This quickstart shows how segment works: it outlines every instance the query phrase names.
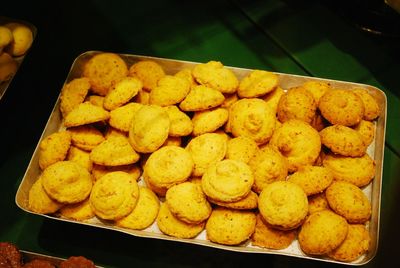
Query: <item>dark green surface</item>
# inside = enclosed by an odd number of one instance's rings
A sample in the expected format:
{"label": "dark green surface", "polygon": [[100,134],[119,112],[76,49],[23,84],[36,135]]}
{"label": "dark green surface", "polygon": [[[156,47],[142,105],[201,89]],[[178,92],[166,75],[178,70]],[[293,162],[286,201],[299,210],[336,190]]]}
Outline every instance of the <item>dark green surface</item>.
{"label": "dark green surface", "polygon": [[13,242],[23,249],[61,257],[84,255],[107,267],[153,266],[158,267],[236,267],[260,265],[268,267],[332,267],[337,265],[281,256],[237,253],[159,240],[137,238],[114,232],[65,223],[56,222],[22,212],[14,203],[15,193],[58,95],[61,86],[75,57],[86,50],[101,50],[203,62],[213,59],[221,60],[225,65],[272,70],[280,72],[315,76],[366,83],[381,87],[388,96],[388,115],[381,212],[381,228],[378,254],[366,267],[395,267],[400,265],[396,250],[400,237],[398,212],[400,208],[398,176],[400,172],[399,109],[400,84],[399,79],[398,41],[376,39],[359,32],[345,20],[316,1],[263,1],[205,1],[189,4],[182,1],[153,1],[149,2],[115,1],[69,1],[58,3],[37,2],[24,4],[10,1],[2,4],[1,15],[28,20],[37,26],[38,34],[31,50],[0,104],[1,127],[0,136],[0,216],[0,240]]}

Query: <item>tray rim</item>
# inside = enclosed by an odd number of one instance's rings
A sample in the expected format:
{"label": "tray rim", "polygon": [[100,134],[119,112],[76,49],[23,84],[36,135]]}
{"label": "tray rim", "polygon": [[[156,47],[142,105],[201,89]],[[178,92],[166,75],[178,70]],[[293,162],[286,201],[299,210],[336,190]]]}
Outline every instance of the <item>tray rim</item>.
{"label": "tray rim", "polygon": [[[374,180],[378,181],[379,194],[378,198],[376,236],[375,246],[373,251],[368,252],[369,258],[360,262],[346,262],[338,261],[328,258],[321,258],[317,256],[303,254],[303,255],[285,252],[278,250],[267,249],[256,247],[227,246],[214,243],[208,241],[192,239],[184,239],[172,237],[162,234],[153,233],[140,230],[132,230],[119,227],[112,225],[103,225],[92,223],[76,221],[44,214],[36,213],[24,208],[18,201],[18,196],[25,178],[39,148],[40,141],[43,139],[48,129],[51,119],[58,107],[60,100],[61,90],[58,96],[33,153],[26,170],[22,178],[15,196],[15,203],[20,209],[30,214],[41,216],[53,220],[85,225],[125,233],[132,236],[170,241],[187,243],[196,245],[203,246],[236,252],[247,253],[266,254],[281,255],[317,261],[327,262],[352,266],[360,266],[369,263],[377,254],[379,242],[380,220],[382,186],[384,155],[385,141],[387,114],[387,97],[384,91],[374,86],[366,84],[339,80],[315,77],[271,71],[273,73],[284,76],[290,76],[296,78],[338,83],[343,83],[355,87],[359,86],[373,89],[379,93],[383,99],[384,107],[381,107],[381,114],[379,118],[383,125],[382,132],[382,148],[379,148],[382,156],[382,161],[380,161],[380,167],[375,174]],[[68,82],[76,63],[83,57],[100,53],[115,53],[123,57],[134,57],[138,60],[146,59],[160,61],[168,61],[186,64],[198,64],[203,62],[198,62],[151,56],[119,53],[107,51],[90,50],[79,54],[73,61],[65,79],[63,85]],[[255,69],[228,66],[224,66],[235,71],[250,71]]]}

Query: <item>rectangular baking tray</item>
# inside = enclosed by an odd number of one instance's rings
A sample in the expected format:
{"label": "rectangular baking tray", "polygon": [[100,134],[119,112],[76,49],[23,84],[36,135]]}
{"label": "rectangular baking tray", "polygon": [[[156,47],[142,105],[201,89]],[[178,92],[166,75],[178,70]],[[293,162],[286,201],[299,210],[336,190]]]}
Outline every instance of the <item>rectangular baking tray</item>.
{"label": "rectangular baking tray", "polygon": [[[59,267],[62,262],[66,260],[66,259],[61,258],[33,252],[24,250],[20,250],[24,263],[28,263],[30,261],[38,259],[39,260],[44,260],[49,262],[55,266],[55,267]],[[102,268],[104,267],[100,266],[96,265],[97,268]]]}
{"label": "rectangular baking tray", "polygon": [[[0,101],[8,88],[19,69],[25,57],[26,56],[30,49],[28,49],[28,50],[24,55],[16,57],[13,57],[17,63],[17,69],[15,74],[9,80],[2,82],[0,82]],[[0,26],[8,23],[15,22],[20,23],[28,27],[29,27],[32,32],[33,36],[33,41],[35,40],[37,33],[37,28],[31,23],[26,21],[0,16]]]}
{"label": "rectangular baking tray", "polygon": [[[375,122],[376,126],[375,138],[372,144],[368,147],[367,153],[376,161],[376,172],[375,177],[370,184],[363,189],[364,193],[367,195],[371,202],[372,208],[372,215],[367,227],[369,231],[371,239],[371,243],[370,250],[356,261],[347,263],[337,261],[324,257],[312,256],[304,254],[300,249],[297,239],[287,248],[282,250],[273,250],[265,249],[253,246],[248,242],[238,246],[228,246],[216,244],[211,242],[206,239],[205,230],[193,239],[181,239],[172,237],[162,234],[155,223],[145,230],[131,230],[117,227],[94,218],[84,222],[79,222],[57,217],[54,215],[46,215],[34,213],[28,209],[28,194],[29,190],[40,174],[40,169],[38,164],[39,154],[39,143],[45,137],[63,128],[62,123],[62,117],[59,108],[60,102],[60,98],[58,98],[26,171],[17,191],[15,199],[17,206],[28,213],[35,214],[54,220],[74,223],[112,230],[134,236],[166,240],[176,241],[244,253],[276,254],[328,262],[352,265],[362,265],[367,263],[375,256],[378,247],[381,195],[383,163],[384,155],[387,101],[384,92],[377,88],[369,85],[340,81],[295,75],[281,73],[277,73],[280,78],[280,86],[285,90],[292,87],[297,86],[307,81],[321,81],[328,82],[334,87],[348,89],[360,86],[367,89],[375,98],[378,102],[381,108],[381,113],[379,117]],[[160,64],[167,74],[174,74],[184,68],[193,68],[199,62],[184,61],[146,56],[119,54],[126,62],[130,66],[134,63],[140,60],[152,60]],[[75,78],[80,77],[82,73],[83,65],[94,55],[100,53],[99,51],[89,51],[78,56],[73,63],[65,82],[66,83]],[[233,67],[227,67],[237,75],[238,79],[241,79],[252,70]]]}

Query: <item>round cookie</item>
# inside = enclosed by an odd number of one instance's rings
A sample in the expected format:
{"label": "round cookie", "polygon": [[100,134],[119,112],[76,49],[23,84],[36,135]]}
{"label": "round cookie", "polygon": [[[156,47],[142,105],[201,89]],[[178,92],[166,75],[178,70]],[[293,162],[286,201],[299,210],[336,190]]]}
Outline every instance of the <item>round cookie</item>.
{"label": "round cookie", "polygon": [[157,62],[150,60],[141,60],[132,65],[129,69],[129,75],[137,78],[142,81],[144,90],[149,91],[149,92],[157,86],[159,80],[165,76],[165,73],[163,69]]}
{"label": "round cookie", "polygon": [[315,164],[314,163],[319,156],[321,148],[321,141],[319,133],[312,127],[308,124],[300,120],[292,119],[282,124],[282,126],[277,129],[272,136],[270,142],[271,147],[277,150],[287,159],[289,172],[295,172],[302,166]]}
{"label": "round cookie", "polygon": [[127,165],[135,163],[139,160],[139,154],[134,150],[129,142],[128,138],[124,137],[110,137],[94,148],[90,153],[90,160],[94,163],[99,165],[112,166],[116,166]]}
{"label": "round cookie", "polygon": [[192,71],[192,75],[199,84],[207,86],[215,89],[223,93],[228,93],[228,94],[236,92],[239,82],[234,73],[230,70],[224,67],[222,63],[218,61],[210,61],[204,64],[199,64],[194,67]]}
{"label": "round cookie", "polygon": [[133,97],[137,95],[142,88],[143,84],[139,79],[132,77],[125,77],[115,83],[107,94],[104,99],[103,106],[106,109],[110,111],[115,109],[125,104],[130,101]]}
{"label": "round cookie", "polygon": [[241,161],[247,164],[258,152],[258,147],[254,140],[251,139],[247,137],[241,136],[228,140],[227,146],[226,159],[236,160]]}
{"label": "round cookie", "polygon": [[76,162],[78,164],[85,168],[86,168],[90,173],[93,167],[93,163],[90,159],[90,153],[79,148],[74,146],[71,146],[70,148],[66,159],[70,161]]}
{"label": "round cookie", "polygon": [[375,161],[367,154],[365,154],[361,157],[348,157],[332,154],[327,154],[323,160],[323,165],[330,170],[333,175],[334,179],[338,181],[346,181],[351,183],[359,187],[364,187],[362,186],[368,185],[375,175]]}
{"label": "round cookie", "polygon": [[87,220],[92,218],[96,215],[95,214],[91,206],[89,198],[88,198],[83,201],[79,203],[66,205],[60,209],[60,213],[61,217],[74,220],[81,221]]}
{"label": "round cookie", "polygon": [[365,109],[363,119],[371,121],[377,118],[380,114],[380,109],[379,105],[373,96],[369,93],[367,89],[361,88],[357,88],[353,89],[353,92],[360,97],[364,105]]}
{"label": "round cookie", "polygon": [[110,114],[109,125],[116,129],[117,129],[124,132],[129,132],[130,126],[131,126],[132,120],[135,114],[142,106],[142,104],[133,102],[127,104],[117,108],[111,111]]}
{"label": "round cookie", "polygon": [[278,229],[287,230],[295,229],[302,224],[308,212],[308,199],[301,187],[291,182],[285,181],[276,181],[266,186],[262,191],[260,195],[258,204],[260,213],[267,223]]}
{"label": "round cookie", "polygon": [[308,81],[304,83],[300,86],[310,93],[313,97],[316,103],[319,104],[319,101],[322,96],[329,90],[331,89],[330,84],[326,82],[318,81]]}
{"label": "round cookie", "polygon": [[335,125],[324,128],[320,133],[321,141],[323,145],[330,149],[333,153],[338,154],[345,156],[358,157],[362,156],[366,153],[367,146],[364,142],[363,135],[362,137],[360,133],[353,129],[342,125]]}
{"label": "round cookie", "polygon": [[175,75],[173,76],[182,78],[188,81],[190,85],[190,89],[191,88],[198,85],[194,78],[192,74],[192,70],[188,68],[183,68],[185,69],[182,69],[176,73],[175,74]]}
{"label": "round cookie", "polygon": [[162,106],[167,106],[177,104],[179,103],[186,97],[190,90],[190,83],[186,79],[174,76],[166,75],[158,81],[158,85],[150,91],[149,102],[151,104]]}
{"label": "round cookie", "polygon": [[73,127],[85,125],[89,124],[108,120],[110,116],[109,112],[105,110],[101,107],[94,105],[89,102],[85,102],[80,104],[67,114],[67,115],[64,119],[64,123],[65,127]]}
{"label": "round cookie", "polygon": [[160,203],[158,198],[149,188],[143,187],[139,187],[139,198],[137,203],[135,207],[132,212],[125,217],[120,219],[115,222],[117,226],[137,230],[141,230],[146,228],[153,224],[153,223],[157,217],[159,211]]}
{"label": "round cookie", "polygon": [[129,140],[131,144],[135,151],[143,153],[148,153],[156,151],[160,146],[164,143],[168,136],[170,124],[168,114],[162,107],[154,105],[143,105],[136,113],[133,117],[131,127],[129,131]]}
{"label": "round cookie", "polygon": [[253,246],[257,246],[259,247],[278,250],[288,248],[295,238],[297,234],[297,230],[289,230],[287,231],[274,228],[270,225],[265,222],[260,213],[257,216],[255,230],[251,238]]}
{"label": "round cookie", "polygon": [[196,111],[192,119],[193,127],[193,135],[196,136],[206,133],[210,133],[215,131],[222,126],[223,126],[228,119],[229,114],[227,109],[223,108],[216,108],[197,112]]}
{"label": "round cookie", "polygon": [[253,70],[246,76],[242,79],[239,85],[237,92],[240,98],[253,98],[261,96],[266,94],[276,89],[278,85],[279,79],[277,75],[271,72],[260,70]]}
{"label": "round cookie", "polygon": [[141,175],[141,171],[140,167],[136,164],[129,165],[115,166],[106,166],[93,164],[92,174],[92,178],[96,181],[106,174],[116,171],[122,171],[131,175],[132,179],[137,181],[139,180]]}
{"label": "round cookie", "polygon": [[202,178],[202,188],[205,194],[216,201],[229,202],[238,201],[250,193],[254,178],[251,170],[249,166],[241,161],[231,160],[227,159],[216,163],[208,167]]}
{"label": "round cookie", "polygon": [[356,224],[350,224],[349,226],[348,233],[345,239],[341,245],[332,251],[328,253],[329,257],[335,260],[347,262],[355,261],[369,249],[371,239],[368,231],[364,225]]}
{"label": "round cookie", "polygon": [[190,140],[190,141],[186,147],[186,149],[191,155],[193,159],[194,163],[193,176],[202,176],[206,170],[209,166],[216,163],[224,158],[226,153],[227,143],[227,139],[222,135],[215,133],[205,133]]}
{"label": "round cookie", "polygon": [[80,104],[83,103],[90,88],[89,78],[81,77],[83,78],[77,78],[72,80],[68,83],[64,85],[61,91],[60,98],[60,110],[64,118],[70,111],[71,111]]}
{"label": "round cookie", "polygon": [[313,95],[303,88],[301,87],[295,87],[289,89],[280,99],[277,110],[277,115],[280,122],[285,122],[291,119],[296,119],[301,120],[307,123],[311,123],[316,114],[317,104],[314,99]]}
{"label": "round cookie", "polygon": [[166,203],[162,203],[157,217],[157,225],[161,232],[167,235],[178,238],[192,238],[196,237],[199,233],[203,231],[205,224],[204,222],[197,224],[190,224],[180,220],[175,217],[170,211]]}
{"label": "round cookie", "polygon": [[211,212],[211,207],[202,191],[201,186],[195,184],[190,182],[185,182],[180,184],[172,186],[166,193],[166,202],[172,214],[180,220],[192,224],[198,224],[206,220],[210,216]]}
{"label": "round cookie", "polygon": [[194,163],[191,155],[183,148],[175,146],[165,146],[151,154],[146,163],[144,167],[144,177],[153,185],[157,187],[162,187],[169,188],[176,184],[182,183],[188,179],[191,174],[193,170]]}
{"label": "round cookie", "polygon": [[324,167],[316,166],[305,166],[289,176],[288,181],[292,182],[298,185],[303,189],[307,196],[308,196],[323,192],[333,181],[333,176],[329,169]]}
{"label": "round cookie", "polygon": [[308,202],[309,206],[308,211],[308,215],[310,215],[317,211],[328,210],[330,209],[328,202],[326,198],[325,192],[322,193],[309,196],[308,197]]}
{"label": "round cookie", "polygon": [[39,149],[39,165],[42,170],[55,163],[59,161],[63,161],[66,157],[71,144],[71,134],[67,131],[60,131],[49,135],[40,142]]}
{"label": "round cookie", "polygon": [[[250,193],[243,198],[237,201],[229,202],[223,202],[215,200],[208,198],[210,202],[219,206],[234,209],[243,210],[256,209],[258,206],[258,195],[254,192],[250,191]],[[200,182],[201,184],[201,179]]]}
{"label": "round cookie", "polygon": [[189,116],[183,112],[179,110],[180,109],[176,106],[173,105],[171,106],[164,107],[168,115],[170,121],[169,136],[176,137],[186,136],[191,134],[193,130],[193,124]]}
{"label": "round cookie", "polygon": [[6,52],[15,57],[21,56],[25,54],[31,46],[34,38],[32,31],[30,28],[22,23],[14,22],[10,22],[12,23],[8,23],[4,26],[11,30],[12,34],[13,35],[12,40],[8,46],[6,48]]}
{"label": "round cookie", "polygon": [[330,207],[338,214],[346,218],[349,223],[363,223],[369,220],[371,213],[371,204],[367,197],[360,188],[350,183],[342,181],[338,181],[332,183],[326,190],[326,197],[328,201]]}
{"label": "round cookie", "polygon": [[139,188],[137,183],[129,174],[119,171],[112,172],[105,175],[95,182],[90,197],[90,204],[97,217],[107,220],[117,220],[126,216],[132,212],[136,205],[139,197]]}
{"label": "round cookie", "polygon": [[249,165],[253,172],[254,178],[254,183],[252,187],[255,192],[259,193],[269,184],[275,181],[285,180],[287,176],[288,172],[288,164],[286,159],[282,156],[280,152],[274,149],[269,146],[266,146],[257,152],[249,161]]}
{"label": "round cookie", "polygon": [[69,128],[68,131],[71,135],[71,139],[72,145],[73,145],[81,149],[88,151],[90,151],[95,147],[105,140],[105,139],[102,133],[97,129],[92,126],[88,126],[84,125],[84,126],[75,127],[73,128]]}
{"label": "round cookie", "polygon": [[364,120],[360,120],[362,121],[353,128],[361,135],[363,139],[363,143],[368,147],[372,142],[374,140],[375,132],[375,126],[373,122]]}
{"label": "round cookie", "polygon": [[189,93],[185,98],[179,105],[180,109],[187,112],[192,111],[200,111],[205,110],[216,107],[222,104],[225,98],[223,94],[217,90],[213,88],[202,85],[200,85],[192,88]]}
{"label": "round cookie", "polygon": [[90,194],[92,187],[92,179],[90,173],[85,168],[74,162],[70,161],[60,161],[49,166],[42,172],[42,185],[47,194],[53,199],[61,203],[65,203],[67,204],[80,202],[86,199]]}
{"label": "round cookie", "polygon": [[107,95],[113,84],[120,80],[128,75],[128,69],[126,64],[122,58],[118,55],[113,53],[101,53],[94,56],[84,65],[83,76],[88,78],[91,85],[91,90],[96,94],[103,96]]}
{"label": "round cookie", "polygon": [[206,226],[207,238],[211,241],[219,244],[228,245],[237,245],[247,240],[253,233],[255,229],[256,221],[256,216],[253,212],[249,211],[241,210],[234,210],[226,208],[218,207],[212,211],[211,215],[208,220]]}
{"label": "round cookie", "polygon": [[329,253],[340,245],[346,238],[348,231],[348,224],[345,218],[342,217],[329,210],[325,210],[316,212],[310,215],[303,224],[298,235],[298,240],[300,247],[305,254],[318,255],[323,255]]}
{"label": "round cookie", "polygon": [[242,136],[248,137],[254,140],[258,144],[262,144],[268,142],[272,135],[275,129],[276,119],[274,111],[268,106],[266,102],[260,99],[252,98],[254,99],[242,99],[234,103],[230,108],[229,118],[229,122],[232,133],[235,137]]}
{"label": "round cookie", "polygon": [[347,126],[352,126],[358,124],[364,116],[364,104],[361,98],[356,94],[350,90],[338,89],[333,89],[326,92],[320,99],[318,107],[322,114],[324,118],[328,120],[331,124],[335,124]]}
{"label": "round cookie", "polygon": [[42,180],[40,176],[37,181],[33,184],[29,191],[28,198],[28,204],[29,210],[30,210],[36,213],[44,214],[48,214],[53,213],[59,210],[59,209],[64,205],[52,199],[51,199],[44,189],[42,185]]}

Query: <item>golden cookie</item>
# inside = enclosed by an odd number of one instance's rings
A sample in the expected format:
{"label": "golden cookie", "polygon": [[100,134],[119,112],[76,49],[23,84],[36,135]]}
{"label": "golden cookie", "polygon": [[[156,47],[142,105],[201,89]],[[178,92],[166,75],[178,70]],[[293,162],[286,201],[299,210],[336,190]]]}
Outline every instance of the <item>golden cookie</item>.
{"label": "golden cookie", "polygon": [[173,76],[178,77],[179,77],[184,79],[188,81],[190,85],[190,89],[191,88],[198,85],[194,78],[192,74],[192,70],[187,68],[185,68],[179,71]]}
{"label": "golden cookie", "polygon": [[328,256],[335,260],[349,262],[357,260],[360,256],[367,252],[370,246],[371,239],[368,231],[364,225],[356,224],[350,224],[349,226],[348,233],[345,239],[342,244],[331,252],[328,253]]}
{"label": "golden cookie", "polygon": [[80,202],[86,199],[90,194],[92,187],[92,179],[89,172],[85,168],[74,162],[70,161],[60,161],[51,165],[44,170],[42,174],[42,185],[47,194],[53,199],[61,203],[67,203],[67,204]]}
{"label": "golden cookie", "polygon": [[132,120],[135,114],[142,106],[142,104],[136,103],[129,103],[125,105],[124,105],[113,110],[110,113],[109,125],[121,131],[128,132],[129,132],[130,127],[132,122]]}
{"label": "golden cookie", "polygon": [[31,46],[33,41],[33,34],[30,28],[24,24],[15,22],[10,22],[12,23],[8,23],[4,26],[11,30],[13,36],[12,41],[6,48],[7,53],[8,53],[13,56],[16,57],[24,55]]}
{"label": "golden cookie", "polygon": [[170,124],[170,122],[168,114],[162,107],[154,105],[145,105],[139,109],[133,117],[131,127],[129,131],[129,140],[132,146],[137,152],[146,153],[154,152],[156,150],[164,143],[168,136]]}
{"label": "golden cookie", "polygon": [[175,137],[186,136],[191,134],[193,130],[193,124],[189,116],[183,112],[179,110],[180,109],[176,106],[168,106],[164,108],[168,114],[168,115],[170,122],[169,135]]}
{"label": "golden cookie", "polygon": [[308,199],[301,187],[291,182],[285,181],[276,181],[266,186],[260,194],[258,205],[260,213],[267,223],[278,229],[287,230],[295,229],[302,224],[308,212]]}
{"label": "golden cookie", "polygon": [[49,197],[49,196],[44,189],[42,185],[42,180],[40,176],[37,181],[33,184],[29,191],[28,198],[28,204],[29,210],[30,210],[36,213],[45,214],[49,214],[54,213],[60,209],[63,205]]}
{"label": "golden cookie", "polygon": [[356,88],[352,91],[360,97],[364,105],[365,109],[363,119],[371,121],[377,118],[380,114],[380,109],[379,105],[373,96],[366,89],[362,88]]}
{"label": "golden cookie", "polygon": [[218,207],[212,211],[211,215],[207,222],[206,226],[207,238],[211,241],[219,244],[228,245],[237,245],[247,240],[253,233],[255,229],[256,221],[256,216],[253,212],[249,211],[241,210],[233,210],[231,209]]}
{"label": "golden cookie", "polygon": [[171,212],[168,207],[167,203],[162,203],[160,207],[159,213],[157,217],[157,223],[158,227],[162,233],[166,234],[166,235],[178,238],[193,238],[203,231],[205,224],[204,222],[197,224],[190,224],[180,220],[175,217]]}
{"label": "golden cookie", "polygon": [[265,222],[260,213],[257,216],[255,230],[251,238],[252,240],[252,245],[270,249],[277,249],[275,250],[284,249],[289,247],[296,237],[297,233],[297,230],[289,230],[287,231],[274,228],[270,225]]}
{"label": "golden cookie", "polygon": [[315,212],[325,210],[330,210],[329,205],[325,195],[325,192],[322,193],[309,196],[308,197],[309,210],[308,213],[309,215],[313,214]]}
{"label": "golden cookie", "polygon": [[129,174],[132,178],[134,180],[138,181],[141,175],[141,171],[140,167],[136,164],[117,166],[107,166],[93,164],[92,174],[93,178],[95,181],[99,179],[103,176],[109,173],[116,171],[122,171]]}
{"label": "golden cookie", "polygon": [[60,109],[62,113],[63,117],[64,117],[71,111],[80,104],[83,103],[90,88],[89,78],[82,77],[84,78],[77,78],[64,85],[61,91],[60,100]]}
{"label": "golden cookie", "polygon": [[342,181],[338,181],[332,183],[326,190],[326,197],[328,201],[330,207],[338,214],[346,218],[348,222],[353,223],[363,223],[369,220],[371,213],[371,204],[367,197],[360,188],[350,183]]}
{"label": "golden cookie", "polygon": [[330,84],[326,82],[318,81],[308,81],[304,83],[300,86],[310,93],[313,97],[316,103],[319,104],[319,101],[322,96],[329,90],[331,89]]}
{"label": "golden cookie", "polygon": [[251,139],[243,136],[240,136],[229,140],[227,144],[226,159],[229,159],[241,161],[247,164],[248,164],[251,159],[258,153],[258,147],[254,140]]}
{"label": "golden cookie", "polygon": [[1,50],[13,41],[13,35],[10,29],[5,26],[0,26],[0,53],[2,52]]}
{"label": "golden cookie", "polygon": [[254,181],[254,178],[251,170],[249,166],[241,161],[231,160],[228,159],[209,166],[202,177],[202,189],[206,195],[216,201],[229,202],[238,201],[249,194]]}
{"label": "golden cookie", "polygon": [[90,159],[90,153],[79,148],[74,146],[71,146],[68,153],[67,158],[67,160],[75,162],[85,168],[90,172],[92,170],[93,166],[93,164],[91,160]]}
{"label": "golden cookie", "polygon": [[92,126],[78,126],[80,127],[69,128],[68,131],[70,132],[71,136],[71,141],[73,145],[81,149],[88,151],[90,151],[98,145],[105,140],[103,134],[97,129]]}
{"label": "golden cookie", "polygon": [[254,99],[242,99],[234,103],[230,108],[229,121],[232,133],[235,137],[242,136],[248,137],[254,140],[258,144],[262,144],[268,142],[272,135],[275,129],[276,119],[274,111],[268,106],[266,102],[260,99],[252,98]]}
{"label": "golden cookie", "polygon": [[166,193],[166,202],[171,213],[177,218],[182,221],[192,224],[197,224],[207,220],[211,213],[211,206],[208,202],[200,186],[190,182],[185,182],[180,184],[175,185],[168,189]]}
{"label": "golden cookie", "polygon": [[109,110],[113,110],[125,104],[131,100],[142,88],[143,84],[139,79],[132,77],[125,77],[117,82],[112,86],[110,90],[105,97],[103,105],[105,109]]}
{"label": "golden cookie", "polygon": [[280,122],[285,122],[291,119],[296,119],[301,120],[307,123],[311,123],[316,114],[317,104],[312,94],[310,93],[302,87],[295,87],[288,90],[280,99],[277,110],[277,115]]}
{"label": "golden cookie", "polygon": [[218,61],[210,61],[204,64],[199,64],[194,67],[192,71],[192,74],[198,83],[215,89],[223,93],[232,93],[236,92],[239,82],[234,73],[230,70],[224,67],[222,63]]}
{"label": "golden cookie", "polygon": [[279,79],[277,75],[271,72],[260,70],[253,70],[246,76],[242,79],[239,85],[237,92],[240,98],[253,98],[261,96],[266,94],[276,89],[278,85]]}
{"label": "golden cookie", "polygon": [[277,86],[274,90],[265,95],[261,97],[271,108],[274,112],[276,115],[278,108],[279,102],[281,98],[285,93],[283,89],[281,87]]}
{"label": "golden cookie", "polygon": [[186,149],[191,155],[193,159],[194,163],[193,176],[202,176],[206,170],[209,166],[216,163],[224,158],[226,153],[227,143],[227,138],[221,135],[214,133],[205,133],[190,140],[190,141],[186,147]]}
{"label": "golden cookie", "polygon": [[313,164],[319,156],[321,148],[321,141],[319,133],[307,123],[299,120],[292,119],[282,124],[282,126],[276,130],[271,138],[270,143],[271,147],[279,151],[287,159],[289,172],[293,172],[297,170],[302,166]]}
{"label": "golden cookie", "polygon": [[117,220],[126,216],[132,212],[136,205],[139,197],[139,188],[137,182],[127,173],[120,171],[112,172],[105,175],[95,182],[90,197],[90,203],[95,213],[99,218],[107,220]]}
{"label": "golden cookie", "polygon": [[362,186],[368,185],[375,175],[375,161],[367,154],[365,154],[361,157],[348,157],[337,155],[331,154],[324,156],[323,165],[330,170],[333,175],[334,179],[338,181],[346,181],[351,183],[359,187],[364,187]]}
{"label": "golden cookie", "polygon": [[163,69],[159,64],[154,61],[150,60],[142,60],[132,65],[129,69],[129,75],[137,78],[142,81],[144,89],[150,92],[150,91],[156,87],[159,80],[165,76],[165,73]]}
{"label": "golden cookie", "polygon": [[188,152],[183,148],[175,146],[165,146],[151,154],[146,163],[144,167],[144,177],[152,184],[157,187],[164,187],[169,188],[176,184],[182,183],[188,179],[192,172],[194,164],[192,157],[189,152]]}
{"label": "golden cookie", "polygon": [[91,90],[96,94],[103,96],[107,95],[113,84],[117,82],[128,75],[128,69],[126,64],[122,58],[118,55],[113,53],[101,53],[94,56],[85,64],[83,72],[83,76],[88,78],[91,85]]}
{"label": "golden cookie", "polygon": [[217,90],[203,85],[199,85],[192,88],[189,93],[185,98],[179,105],[180,109],[184,111],[198,111],[205,110],[216,107],[222,104],[225,98],[223,94]]}
{"label": "golden cookie", "polygon": [[352,126],[358,124],[364,116],[364,105],[362,99],[358,95],[353,92],[349,90],[339,89],[334,89],[326,92],[320,99],[318,107],[322,114],[324,118],[328,120],[332,124],[337,124],[347,126]]}
{"label": "golden cookie", "polygon": [[177,104],[179,103],[186,97],[190,90],[190,83],[186,79],[174,76],[166,75],[158,81],[158,85],[150,91],[149,102],[151,104],[162,106],[167,106]]}
{"label": "golden cookie", "polygon": [[362,137],[360,133],[353,129],[342,125],[335,125],[324,128],[320,133],[321,142],[335,154],[339,154],[344,156],[359,157],[365,154],[367,146],[364,142],[363,135]]}
{"label": "golden cookie", "polygon": [[333,176],[329,169],[324,167],[314,166],[305,166],[289,176],[288,181],[292,182],[298,185],[303,189],[307,196],[323,192],[333,181]]}
{"label": "golden cookie", "polygon": [[308,217],[302,226],[298,236],[298,241],[301,248],[306,254],[317,255],[323,255],[329,253],[340,245],[346,238],[348,231],[348,224],[345,218],[342,217],[329,210],[323,210],[312,214]]}
{"label": "golden cookie", "polygon": [[89,102],[85,102],[80,104],[67,114],[64,121],[64,125],[67,127],[74,127],[103,121],[108,120],[110,116],[109,112],[100,107],[94,105]]}
{"label": "golden cookie", "polygon": [[254,176],[254,183],[252,187],[255,192],[259,193],[269,184],[275,181],[285,180],[287,176],[288,172],[288,164],[286,159],[282,156],[280,152],[276,150],[269,146],[265,146],[253,157],[249,160],[249,165],[253,172]]}
{"label": "golden cookie", "polygon": [[212,203],[220,206],[223,207],[234,209],[244,210],[255,209],[258,207],[258,195],[255,193],[251,191],[250,193],[243,198],[237,201],[229,202],[223,202],[215,200],[208,198],[208,200]]}
{"label": "golden cookie", "polygon": [[43,139],[40,143],[39,148],[39,165],[42,170],[49,166],[59,161],[63,161],[66,157],[71,144],[71,134],[67,131],[60,131],[52,134]]}
{"label": "golden cookie", "polygon": [[135,207],[132,212],[125,217],[120,219],[116,221],[116,225],[120,227],[132,229],[137,230],[141,230],[146,228],[153,224],[153,223],[157,217],[159,211],[160,203],[158,198],[149,188],[143,187],[139,187],[139,198],[137,203]]}
{"label": "golden cookie", "polygon": [[87,220],[92,218],[96,215],[95,214],[91,206],[89,198],[88,198],[83,201],[79,203],[66,205],[60,209],[60,213],[61,217],[74,220],[81,221]]}
{"label": "golden cookie", "polygon": [[362,136],[365,146],[369,146],[372,142],[374,140],[375,132],[375,126],[373,122],[364,120],[360,120],[362,121],[353,128],[357,131],[358,131],[361,136]]}
{"label": "golden cookie", "polygon": [[196,136],[206,133],[214,132],[215,131],[222,126],[223,126],[228,119],[228,110],[224,108],[216,108],[197,112],[196,111],[192,119],[193,127],[193,135]]}
{"label": "golden cookie", "polygon": [[109,138],[104,141],[96,147],[90,152],[90,160],[94,163],[99,165],[112,166],[116,166],[132,164],[138,161],[140,156],[135,151],[132,147],[127,138],[123,137],[112,137],[114,138]]}

